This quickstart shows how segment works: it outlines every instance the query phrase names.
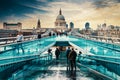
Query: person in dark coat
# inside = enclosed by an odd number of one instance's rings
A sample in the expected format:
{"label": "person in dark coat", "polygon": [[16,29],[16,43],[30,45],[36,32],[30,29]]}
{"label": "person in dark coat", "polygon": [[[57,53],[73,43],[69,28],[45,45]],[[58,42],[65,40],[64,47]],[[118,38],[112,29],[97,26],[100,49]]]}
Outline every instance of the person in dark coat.
{"label": "person in dark coat", "polygon": [[68,65],[69,59],[68,58],[69,54],[71,51],[70,47],[68,47],[68,49],[66,51],[67,63]]}
{"label": "person in dark coat", "polygon": [[42,38],[41,37],[41,34],[38,34],[38,39]]}
{"label": "person in dark coat", "polygon": [[56,60],[58,60],[59,59],[60,51],[57,47],[55,51]]}
{"label": "person in dark coat", "polygon": [[76,60],[77,54],[72,47],[72,51],[69,53],[69,57],[71,68],[71,70],[72,72],[74,67],[76,71]]}
{"label": "person in dark coat", "polygon": [[51,32],[49,32],[49,36],[51,36]]}
{"label": "person in dark coat", "polygon": [[67,70],[70,70],[70,62],[68,58],[69,54],[71,51],[70,47],[68,47],[68,49],[66,51],[67,63]]}

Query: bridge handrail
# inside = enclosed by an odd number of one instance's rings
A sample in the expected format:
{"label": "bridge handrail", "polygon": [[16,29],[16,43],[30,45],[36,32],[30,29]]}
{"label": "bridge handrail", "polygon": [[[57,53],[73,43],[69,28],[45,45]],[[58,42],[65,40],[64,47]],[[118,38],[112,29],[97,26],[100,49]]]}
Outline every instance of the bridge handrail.
{"label": "bridge handrail", "polygon": [[[0,42],[5,42],[4,44],[7,44],[8,41],[13,41],[13,42],[18,38],[16,37],[3,37],[5,38],[0,38]],[[33,35],[24,36],[24,40],[23,40],[24,42],[27,37],[29,40],[33,39],[37,39],[37,34]],[[43,33],[45,34],[41,34],[41,37],[45,37],[48,36],[48,33]],[[0,44],[1,44],[2,43],[0,43]]]}
{"label": "bridge handrail", "polygon": [[[8,58],[4,58],[0,59],[0,61],[5,60],[13,59],[18,58],[30,57],[33,56],[31,57],[35,56],[39,56],[41,54],[37,54],[33,55],[29,55],[19,56],[15,57],[15,56]],[[44,49],[39,52],[40,53],[44,52],[46,50],[51,46],[55,44],[55,42],[54,42],[49,45]]]}
{"label": "bridge handrail", "polygon": [[[98,41],[89,39],[86,40],[90,40],[95,42],[99,42],[107,44],[116,46],[120,47],[120,44],[117,44],[105,42]],[[114,48],[115,51],[120,51],[119,49],[116,49]],[[79,38],[81,37],[75,36],[73,37]],[[105,47],[108,48],[110,47]],[[101,44],[101,46],[102,46],[102,45]]]}
{"label": "bridge handrail", "polygon": [[110,37],[102,36],[98,36],[88,35],[84,35],[77,32],[74,32],[78,34],[77,35],[84,37],[93,37],[100,38],[113,39],[119,39],[120,41],[120,38],[114,37]]}
{"label": "bridge handrail", "polygon": [[118,62],[106,60],[103,59],[93,58],[86,56],[80,56],[82,57],[94,60],[96,60],[109,63],[120,65],[120,63]]}
{"label": "bridge handrail", "polygon": [[[16,42],[17,37],[7,37],[3,38],[0,38],[0,42],[2,42],[0,44],[3,45]],[[24,41],[30,40],[37,39],[33,37],[36,35],[30,35],[28,36],[24,36],[23,42]],[[10,41],[10,42],[9,43],[9,41]]]}
{"label": "bridge handrail", "polygon": [[[114,40],[117,40],[118,43],[119,41],[119,44],[117,44],[115,45],[120,45],[120,40],[120,38],[114,37],[101,36],[97,36],[89,35],[84,35],[77,32],[74,32],[77,34],[72,34],[78,37],[81,37],[92,40],[91,38],[97,38],[102,39],[111,40],[111,42],[105,41],[107,42],[103,42],[106,43],[115,44],[115,42],[117,42]],[[98,40],[97,39],[97,41],[98,41]],[[102,41],[101,40],[101,42],[102,42]]]}
{"label": "bridge handrail", "polygon": [[30,59],[21,60],[13,62],[12,62],[1,64],[0,65],[1,66],[12,64],[20,62],[30,60],[35,58],[28,58]]}
{"label": "bridge handrail", "polygon": [[[33,59],[42,58],[50,56],[51,55],[45,55],[41,56],[37,55],[35,56],[33,56],[33,58],[26,59],[17,61],[5,63],[6,64],[0,64],[0,66],[2,66],[12,64],[20,62],[29,60]],[[37,57],[36,58],[36,56],[37,56]]]}
{"label": "bridge handrail", "polygon": [[[0,47],[9,46],[14,44],[18,44],[28,42],[38,40],[39,40],[41,39],[31,39],[33,40],[24,41],[17,43],[17,42],[10,44],[8,44],[0,45]],[[43,39],[45,38],[49,38],[47,36],[46,37],[42,37],[41,40]]]}
{"label": "bridge handrail", "polygon": [[[14,57],[4,59],[4,60],[2,58],[1,62],[3,60],[3,61],[13,59],[15,59],[16,61],[16,59],[20,58],[20,59],[25,57],[26,58],[26,56],[32,58],[30,57],[37,58],[35,57],[40,57],[40,53],[41,53],[47,50],[49,47],[54,45],[56,43],[54,42],[52,43],[42,50],[38,53],[33,56],[33,55],[20,56],[15,57],[13,58]],[[47,56],[49,55],[44,55]],[[2,65],[4,65],[3,63]],[[27,59],[25,59],[25,60],[26,60]],[[13,60],[13,61],[14,61],[14,60]]]}
{"label": "bridge handrail", "polygon": [[15,56],[8,58],[4,58],[0,59],[0,61],[7,60],[20,58],[22,58],[26,57],[24,58],[29,57],[38,56],[38,54],[36,55],[31,55],[19,56],[15,57]]}
{"label": "bridge handrail", "polygon": [[101,76],[102,76],[103,79],[107,78],[107,80],[114,80],[112,78],[96,70],[91,68],[88,66],[84,65],[80,63],[76,63],[79,65],[86,68],[90,71]]}
{"label": "bridge handrail", "polygon": [[90,35],[89,37],[93,37],[100,38],[111,39],[120,39],[120,38],[115,37],[111,37],[99,36],[94,36]]}
{"label": "bridge handrail", "polygon": [[[0,40],[7,40],[12,39],[16,39],[18,37],[6,37],[4,38],[0,38]],[[30,36],[24,36],[24,38],[33,37],[33,35],[28,35]]]}
{"label": "bridge handrail", "polygon": [[103,55],[105,56],[101,55],[86,55],[89,56],[93,57],[91,56],[103,58],[116,59],[120,60],[120,57],[107,56]]}

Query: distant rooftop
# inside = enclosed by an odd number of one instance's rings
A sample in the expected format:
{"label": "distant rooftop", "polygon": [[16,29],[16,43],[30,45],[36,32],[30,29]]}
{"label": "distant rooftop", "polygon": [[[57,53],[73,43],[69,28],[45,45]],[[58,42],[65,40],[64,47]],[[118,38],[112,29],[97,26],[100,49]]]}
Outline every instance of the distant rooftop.
{"label": "distant rooftop", "polygon": [[20,22],[16,23],[9,23],[5,22],[2,24],[9,26],[17,26],[18,24],[22,24]]}

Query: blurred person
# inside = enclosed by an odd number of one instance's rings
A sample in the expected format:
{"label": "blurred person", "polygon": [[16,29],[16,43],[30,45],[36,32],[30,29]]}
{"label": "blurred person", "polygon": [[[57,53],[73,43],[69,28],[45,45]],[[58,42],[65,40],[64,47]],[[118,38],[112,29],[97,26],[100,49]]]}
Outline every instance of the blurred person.
{"label": "blurred person", "polygon": [[17,42],[22,42],[24,39],[22,32],[18,32],[17,38]]}

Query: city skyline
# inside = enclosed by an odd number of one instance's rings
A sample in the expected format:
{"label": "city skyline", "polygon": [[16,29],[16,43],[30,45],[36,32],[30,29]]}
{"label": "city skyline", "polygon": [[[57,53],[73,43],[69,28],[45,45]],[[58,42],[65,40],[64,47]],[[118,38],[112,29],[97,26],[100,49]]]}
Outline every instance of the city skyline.
{"label": "city skyline", "polygon": [[0,17],[0,28],[4,27],[3,26],[3,22],[21,22],[24,30],[25,29],[29,28],[32,29],[32,28],[37,26],[37,22],[39,18],[40,19],[41,25],[41,27],[45,28],[54,27],[54,23],[58,14],[59,14],[59,10],[61,7],[62,11],[62,12],[66,20],[67,24],[68,24],[73,21],[75,28],[80,28],[80,29],[84,28],[86,22],[89,22],[91,28],[96,29],[98,24],[107,23],[107,25],[111,25],[120,26],[120,5],[120,0],[73,0],[67,0],[63,1],[57,0],[27,0],[29,1],[23,0],[18,1],[16,0],[9,0],[11,1],[5,0],[1,0],[0,3],[0,12],[1,10]]}

